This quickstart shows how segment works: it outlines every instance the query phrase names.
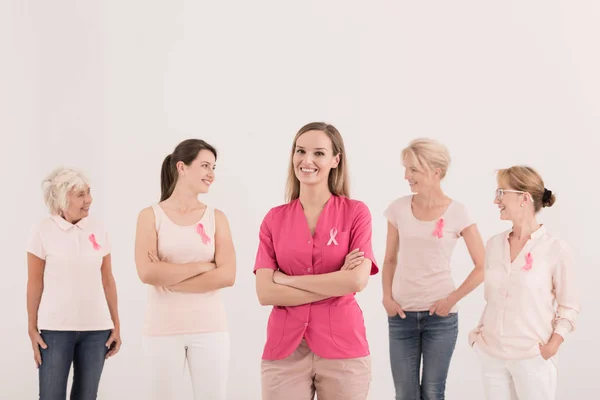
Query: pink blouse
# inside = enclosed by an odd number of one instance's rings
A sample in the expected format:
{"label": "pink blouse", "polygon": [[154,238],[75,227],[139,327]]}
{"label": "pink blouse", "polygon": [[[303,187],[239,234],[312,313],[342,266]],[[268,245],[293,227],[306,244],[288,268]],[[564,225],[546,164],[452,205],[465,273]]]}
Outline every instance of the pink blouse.
{"label": "pink blouse", "polygon": [[[372,232],[370,211],[363,202],[340,196],[332,196],[326,204],[319,217],[313,238],[299,199],[271,209],[265,217],[260,227],[259,242],[254,271],[260,268],[278,269],[287,275],[303,275],[329,273],[340,270],[348,253],[357,247],[364,252],[364,257],[372,261],[371,275],[377,274],[378,270],[372,249],[371,240]],[[304,336],[310,349],[321,358],[338,359],[363,357],[370,354],[362,312],[353,293],[304,305],[290,307],[274,306],[270,315],[267,328],[267,339],[263,353],[263,359],[270,360],[282,359],[292,354]]]}

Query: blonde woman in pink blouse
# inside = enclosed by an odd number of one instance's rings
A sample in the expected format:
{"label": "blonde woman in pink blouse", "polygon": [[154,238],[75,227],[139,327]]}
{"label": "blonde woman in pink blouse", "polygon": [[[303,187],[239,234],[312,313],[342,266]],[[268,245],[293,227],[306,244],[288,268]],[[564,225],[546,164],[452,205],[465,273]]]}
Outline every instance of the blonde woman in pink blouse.
{"label": "blonde woman in pink blouse", "polygon": [[477,350],[482,366],[485,395],[487,400],[555,400],[557,381],[557,353],[566,336],[575,329],[575,322],[579,311],[578,294],[575,286],[573,254],[569,245],[548,231],[546,227],[537,221],[536,214],[544,207],[551,207],[555,202],[555,195],[545,187],[542,178],[534,169],[524,166],[515,166],[499,171],[497,175],[498,186],[494,202],[499,207],[501,219],[512,222],[512,228],[491,238],[486,245],[485,292],[486,305],[479,323],[469,336],[470,344]]}
{"label": "blonde woman in pink blouse", "polygon": [[[392,202],[385,212],[388,223],[386,252],[383,270],[383,304],[388,316],[390,361],[397,400],[445,400],[446,381],[458,334],[458,302],[483,282],[484,245],[475,223],[462,203],[447,196],[441,188],[441,182],[446,175],[450,162],[450,156],[445,146],[432,139],[415,139],[402,152],[405,175],[413,194],[401,197]],[[451,259],[455,248],[460,238],[464,240],[474,264],[473,270],[458,288],[454,284],[451,271]]]}

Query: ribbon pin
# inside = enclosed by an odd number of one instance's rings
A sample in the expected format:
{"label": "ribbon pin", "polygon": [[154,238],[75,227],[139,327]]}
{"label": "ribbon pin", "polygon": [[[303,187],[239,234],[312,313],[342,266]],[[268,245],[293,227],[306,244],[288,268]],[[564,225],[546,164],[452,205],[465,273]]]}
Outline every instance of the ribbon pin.
{"label": "ribbon pin", "polygon": [[437,237],[438,238],[442,238],[443,236],[443,232],[444,222],[443,218],[440,218],[436,224],[436,227],[434,231],[433,232],[433,236]]}
{"label": "ribbon pin", "polygon": [[525,264],[522,268],[523,270],[528,271],[532,268],[533,262],[533,258],[531,255],[531,253],[527,253],[526,257],[525,258]]}
{"label": "ribbon pin", "polygon": [[90,234],[89,239],[92,244],[94,249],[97,250],[99,250],[101,247],[97,242],[94,234]]}
{"label": "ribbon pin", "polygon": [[211,239],[210,238],[206,233],[202,224],[203,223],[198,223],[197,227],[196,228],[197,233],[201,236],[202,241],[204,244],[208,244],[211,243]]}
{"label": "ribbon pin", "polygon": [[336,228],[332,228],[330,231],[330,238],[327,244],[328,246],[332,244],[332,243],[337,246],[338,244],[335,238],[338,232]]}

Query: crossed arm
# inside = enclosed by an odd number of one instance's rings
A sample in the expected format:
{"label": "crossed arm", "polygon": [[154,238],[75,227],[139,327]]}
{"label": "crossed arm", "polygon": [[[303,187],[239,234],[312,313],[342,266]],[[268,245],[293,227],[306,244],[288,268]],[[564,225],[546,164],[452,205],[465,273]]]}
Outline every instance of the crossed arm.
{"label": "crossed arm", "polygon": [[170,263],[160,260],[157,255],[157,234],[155,228],[155,222],[153,210],[149,207],[141,211],[138,220],[136,237],[135,256],[136,266],[139,278],[144,283],[156,286],[162,286],[174,291],[193,293],[203,293],[234,285],[236,273],[236,257],[228,221],[225,215],[219,210],[215,210],[216,227],[215,232],[215,257],[214,262],[194,262],[182,264]]}
{"label": "crossed arm", "polygon": [[372,261],[364,258],[362,253],[355,250],[346,255],[346,261],[341,270],[324,274],[295,276],[287,275],[280,270],[275,270],[268,268],[259,268],[256,272],[256,288],[259,301],[262,305],[293,306],[311,303],[333,297],[337,297],[361,291],[366,287],[370,274]]}
{"label": "crossed arm", "polygon": [[[283,273],[278,263],[274,248],[272,232],[270,226],[273,216],[270,212],[263,220],[259,234],[259,247],[255,266],[257,295],[261,305],[294,306],[310,303],[332,297],[338,297],[362,291],[367,286],[372,267],[372,261],[364,256],[363,249],[356,248],[346,255],[345,262],[339,271],[322,274],[294,276]],[[356,235],[351,247],[360,247],[364,242],[370,245],[371,227],[371,216],[365,204],[358,204],[351,230]]]}

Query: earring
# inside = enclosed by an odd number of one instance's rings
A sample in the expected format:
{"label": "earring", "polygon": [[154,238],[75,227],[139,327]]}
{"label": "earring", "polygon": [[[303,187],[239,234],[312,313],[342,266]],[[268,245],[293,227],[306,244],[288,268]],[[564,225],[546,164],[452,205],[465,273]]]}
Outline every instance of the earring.
{"label": "earring", "polygon": [[524,207],[524,203],[520,203],[522,204],[519,206]]}

